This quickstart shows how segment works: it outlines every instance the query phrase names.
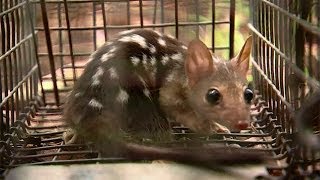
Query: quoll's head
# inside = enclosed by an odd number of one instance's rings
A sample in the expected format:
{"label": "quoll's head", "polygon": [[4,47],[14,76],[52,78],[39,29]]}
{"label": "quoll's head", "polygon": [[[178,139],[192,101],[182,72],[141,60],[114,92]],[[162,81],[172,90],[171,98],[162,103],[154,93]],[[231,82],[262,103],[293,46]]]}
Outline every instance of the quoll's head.
{"label": "quoll's head", "polygon": [[[189,103],[200,122],[193,122],[190,126],[191,129],[197,132],[206,133],[210,133],[217,130],[215,123],[217,123],[227,128],[231,131],[237,131],[245,129],[249,126],[250,120],[250,104],[254,97],[253,90],[249,88],[246,76],[249,68],[249,63],[252,41],[252,37],[249,37],[246,41],[239,54],[229,61],[220,60],[220,59],[213,56],[205,45],[199,40],[194,40],[189,44],[187,58],[185,62],[185,69],[188,80],[188,99]],[[189,122],[184,123],[188,124]]]}

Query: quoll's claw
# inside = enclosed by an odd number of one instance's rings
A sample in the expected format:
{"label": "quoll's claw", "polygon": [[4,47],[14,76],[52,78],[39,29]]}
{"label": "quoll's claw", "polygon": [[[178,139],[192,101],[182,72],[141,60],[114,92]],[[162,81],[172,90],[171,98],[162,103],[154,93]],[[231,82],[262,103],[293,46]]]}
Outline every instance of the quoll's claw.
{"label": "quoll's claw", "polygon": [[77,139],[77,135],[76,132],[72,129],[67,129],[66,132],[63,133],[63,139],[66,145],[67,144],[74,144],[76,143],[78,138]]}
{"label": "quoll's claw", "polygon": [[216,122],[213,128],[215,132],[220,133],[231,133],[229,129],[224,126],[221,125],[217,123]]}

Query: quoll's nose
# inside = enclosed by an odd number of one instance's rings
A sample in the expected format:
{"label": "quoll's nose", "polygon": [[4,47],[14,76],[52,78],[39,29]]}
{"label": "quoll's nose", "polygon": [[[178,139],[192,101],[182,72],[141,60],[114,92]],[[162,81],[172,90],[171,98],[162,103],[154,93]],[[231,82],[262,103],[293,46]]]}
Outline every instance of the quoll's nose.
{"label": "quoll's nose", "polygon": [[239,121],[236,125],[236,129],[243,130],[247,129],[249,125],[250,124],[246,121]]}

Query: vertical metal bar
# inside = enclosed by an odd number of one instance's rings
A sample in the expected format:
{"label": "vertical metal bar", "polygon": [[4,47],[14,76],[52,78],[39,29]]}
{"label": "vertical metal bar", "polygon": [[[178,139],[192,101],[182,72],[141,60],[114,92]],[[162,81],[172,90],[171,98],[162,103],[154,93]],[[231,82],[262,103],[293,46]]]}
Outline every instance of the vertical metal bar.
{"label": "vertical metal bar", "polygon": [[[264,31],[264,36],[269,40],[270,40],[269,33],[269,23],[268,18],[269,14],[267,5],[264,4],[263,8],[264,14],[264,22],[263,20],[264,27],[265,33]],[[264,55],[265,59],[264,60],[264,64],[266,65],[265,70],[265,72],[270,79],[270,56],[269,51],[268,51],[270,47],[266,44],[264,44]],[[273,113],[272,105],[273,101],[272,100],[272,93],[273,91],[269,84],[267,84],[268,103],[269,107],[269,111],[272,111]]]}
{"label": "vertical metal bar", "polygon": [[[160,4],[161,16],[161,24],[165,23],[164,22],[164,0],[160,0]],[[161,32],[164,33],[164,27],[161,27]]]}
{"label": "vertical metal bar", "polygon": [[[270,79],[274,85],[275,80],[274,77],[273,65],[274,61],[273,50],[270,46],[267,46],[266,52],[267,52],[268,59],[267,62],[268,66],[267,70],[268,72],[267,74]],[[273,24],[272,12],[271,7],[267,6],[266,9],[267,16],[266,23],[267,35],[267,39],[269,39],[271,43],[274,43],[272,36]],[[275,94],[271,87],[270,89],[271,101],[271,108],[276,115],[277,115],[278,111],[278,109],[275,104],[276,100],[274,99],[278,98],[275,96]],[[272,1],[274,0],[270,0]]]}
{"label": "vertical metal bar", "polygon": [[231,59],[234,55],[234,37],[235,21],[235,0],[230,0],[230,15],[229,19],[230,23],[229,38],[229,58]]}
{"label": "vertical metal bar", "polygon": [[[318,36],[316,41],[318,46],[317,47],[317,58],[318,62],[317,68],[318,74],[317,72],[317,77],[316,77],[319,82],[320,80],[320,62],[319,64],[320,58],[320,37]],[[316,7],[317,11],[316,10],[317,21],[317,25],[320,29],[320,0],[318,0],[317,3]]]}
{"label": "vertical metal bar", "polygon": [[141,28],[145,27],[144,26],[144,23],[143,20],[144,22],[143,17],[143,5],[142,0],[139,0],[139,9],[140,23]]}
{"label": "vertical metal bar", "polygon": [[[318,61],[317,65],[316,70],[317,68],[317,72],[316,76],[315,76],[318,81],[320,81],[320,65],[319,60],[320,62],[320,37],[317,37],[317,41],[316,39],[317,45],[317,63]],[[317,0],[316,11],[317,21],[317,25],[320,29],[320,0]]]}
{"label": "vertical metal bar", "polygon": [[[4,107],[0,106],[0,111],[1,109],[0,116],[0,138],[3,139],[4,139],[5,129],[5,125],[3,113],[3,108]],[[0,27],[1,37],[5,37],[4,17],[5,16],[0,16]],[[1,38],[1,45],[2,43],[1,50],[1,54],[5,54],[5,38]],[[1,101],[3,98],[3,94],[2,79],[0,79],[0,92],[1,90],[0,96]],[[0,10],[1,12],[5,10],[2,0],[0,2]],[[0,65],[0,74],[2,75],[3,73]]]}
{"label": "vertical metal bar", "polygon": [[[96,2],[93,1],[92,3],[93,7],[92,6],[93,10],[93,14],[92,12],[93,18],[93,26],[95,27],[97,26],[96,22],[97,24],[96,20],[97,12],[96,14],[97,9],[96,6]],[[97,49],[97,32],[96,28],[93,28],[93,41],[94,51],[98,50]]]}
{"label": "vertical metal bar", "polygon": [[[290,20],[286,16],[282,14],[281,16],[283,19],[284,23],[284,32],[288,32],[289,33],[284,33],[283,45],[285,53],[285,55],[291,59],[292,59],[291,48],[290,49],[290,44],[294,44],[294,42],[289,43],[285,43],[293,40],[291,39],[292,31],[292,24]],[[289,68],[285,68],[284,71],[284,80],[283,84],[285,89],[285,96],[288,101],[292,101],[290,99],[291,94],[290,93],[290,88],[291,87],[285,86],[289,84],[288,79],[288,78],[290,74],[290,70]],[[282,4],[288,12],[290,10],[288,1],[280,1],[284,4]],[[289,131],[289,127],[286,126],[285,128],[286,132]],[[284,121],[288,121],[289,120],[287,116]],[[285,66],[285,61],[283,66]]]}
{"label": "vertical metal bar", "polygon": [[105,5],[104,0],[100,0],[102,11],[103,21],[104,27],[104,31],[105,41],[107,41],[108,40],[107,35],[107,30],[106,26],[107,26],[106,14],[105,9]]}
{"label": "vertical metal bar", "polygon": [[37,44],[33,21],[32,16],[30,9],[30,7],[29,0],[26,0],[26,12],[27,16],[25,17],[28,17],[31,30],[32,37],[33,43],[33,47],[34,47],[33,51],[35,52],[35,56],[38,67],[37,69],[38,69],[39,78],[41,89],[43,103],[46,105],[46,101],[45,94],[44,90],[43,85],[42,73],[39,59],[38,54]]}
{"label": "vertical metal bar", "polygon": [[[14,39],[14,45],[15,45],[19,42],[20,38],[20,28],[21,28],[20,24],[20,20],[19,13],[21,9],[22,8],[20,8],[16,10],[14,16],[15,14],[15,24],[16,28],[15,32],[16,36]],[[18,64],[18,59],[21,60],[20,47],[16,50],[16,54],[14,58],[14,70],[15,74],[14,76],[15,86],[19,81],[19,77]],[[20,111],[20,106],[19,91],[17,90],[15,94],[15,114],[16,118],[18,118]],[[17,4],[20,2],[17,0],[15,0],[15,4]]]}
{"label": "vertical metal bar", "polygon": [[54,93],[56,104],[58,106],[60,105],[59,92],[58,93],[57,80],[55,70],[55,66],[53,53],[51,40],[50,33],[49,25],[48,20],[46,6],[45,0],[40,0],[41,9],[42,15],[42,19],[44,27],[46,38],[48,54],[49,57],[50,67],[52,78],[53,83]]}
{"label": "vertical metal bar", "polygon": [[[157,4],[158,0],[155,0],[154,3],[154,7],[153,18],[153,22],[152,20],[153,24],[156,24],[157,10]],[[155,29],[155,27],[152,28]]]}
{"label": "vertical metal bar", "polygon": [[67,0],[62,1],[64,2],[65,16],[67,28],[68,35],[68,39],[70,55],[72,67],[73,75],[73,79],[74,83],[76,81],[76,77],[75,62],[73,49],[72,36],[71,32],[70,25],[69,13]]}
{"label": "vertical metal bar", "polygon": [[[63,62],[64,56],[59,56],[60,64],[60,70],[62,75],[64,86],[67,86],[67,82],[65,77],[64,70],[63,65],[64,67],[64,60]],[[57,13],[58,19],[58,26],[61,27],[62,27],[62,19],[61,15],[62,17],[61,6],[61,2],[58,2],[57,9],[58,15]],[[64,51],[63,47],[62,30],[58,30],[59,44],[59,51],[62,55]]]}
{"label": "vertical metal bar", "polygon": [[[283,31],[281,31],[281,29],[285,29],[285,23],[282,15],[277,10],[273,10],[275,11],[275,16],[277,17],[276,30],[275,36],[277,41],[276,44],[279,48],[279,49],[285,53],[284,42],[285,35]],[[277,62],[276,65],[277,69],[278,81],[280,92],[287,100],[284,88],[284,68],[281,57],[278,54],[276,58]],[[281,100],[278,105],[280,108],[281,113],[280,113],[279,117],[281,122],[283,122],[285,125],[285,118],[284,113],[285,115],[284,102],[283,104]],[[280,6],[283,6],[283,1],[276,0]],[[286,128],[284,127],[282,129],[285,133]]]}
{"label": "vertical metal bar", "polygon": [[[24,66],[26,54],[25,51],[26,48],[24,47],[26,46],[24,42],[22,45],[21,43],[20,54],[21,52],[21,57],[24,57],[19,59],[19,79],[22,80],[25,72],[25,70]],[[20,29],[21,39],[18,40],[21,41],[25,36],[25,30],[28,25],[28,20],[24,21],[21,22],[21,26],[22,28]],[[24,85],[22,85],[20,89],[21,99],[21,106],[24,107],[26,106],[25,99],[26,101],[24,90]],[[25,11],[22,10],[21,13],[21,17],[24,18],[22,19],[27,18],[27,11],[29,7],[27,3],[26,6]],[[43,96],[44,98],[44,95]]]}
{"label": "vertical metal bar", "polygon": [[[259,29],[258,26],[259,8],[258,10],[257,1],[255,0],[250,0],[250,23],[252,23],[255,28]],[[259,38],[254,35],[256,34],[253,34],[253,38],[254,42],[253,44],[254,46],[252,54],[253,54],[253,60],[257,62],[258,65],[260,65],[259,56],[259,42],[260,42]],[[253,70],[253,79],[257,89],[261,91],[261,77],[260,75],[254,67]]]}
{"label": "vertical metal bar", "polygon": [[178,40],[179,37],[179,22],[178,9],[179,11],[178,6],[178,0],[173,1],[175,2],[175,35]]}
{"label": "vertical metal bar", "polygon": [[212,22],[212,37],[211,41],[212,45],[212,51],[214,54],[215,50],[215,7],[216,1],[214,0],[212,0],[212,8],[211,6],[212,12],[212,18],[211,16]]}
{"label": "vertical metal bar", "polygon": [[[4,88],[5,92],[4,93],[6,98],[8,96],[9,88],[9,80],[8,76],[10,76],[8,72],[8,58],[10,62],[11,61],[11,57],[9,56],[5,58],[3,62],[4,72]],[[6,35],[4,36],[6,40],[5,41],[5,52],[9,51],[11,47],[10,46],[10,35],[11,37],[10,26],[9,16],[7,13],[4,17]],[[6,128],[6,132],[9,132],[10,125],[9,118],[9,101],[6,101],[5,106],[5,112]],[[5,7],[8,9],[9,9],[9,5],[8,1],[5,1],[4,6]]]}
{"label": "vertical metal bar", "polygon": [[[9,56],[9,74],[10,78],[9,83],[10,83],[9,87],[10,91],[13,89],[14,85],[13,76],[14,76],[13,71],[13,62],[16,58],[16,50],[12,52],[12,56]],[[12,31],[11,35],[10,44],[10,48],[14,47],[15,43],[16,29],[15,25],[15,21],[16,21],[13,13],[16,11],[16,10],[10,13],[11,21],[11,26],[10,31]],[[15,104],[14,100],[14,96],[13,95],[10,99],[8,109],[10,109],[10,124],[13,124],[14,122],[14,115],[15,117],[14,110],[14,104]],[[10,7],[14,7],[13,0],[12,0],[8,2],[10,2]]]}
{"label": "vertical metal bar", "polygon": [[[25,51],[27,52],[26,55],[27,53],[26,57],[27,57],[25,60],[26,63],[24,69],[25,67],[25,74],[27,74],[30,69],[32,68],[30,68],[31,64],[30,66],[31,52],[32,54],[30,47],[29,49],[30,45],[29,41],[26,41]],[[31,98],[29,89],[30,87],[29,83],[29,79],[28,78],[25,82],[26,88],[26,98],[28,103],[30,102]],[[25,36],[27,36],[29,32],[26,29],[25,34],[26,32]],[[29,104],[26,105],[29,106]]]}
{"label": "vertical metal bar", "polygon": [[[259,1],[257,5],[258,13],[257,23],[257,27],[258,27],[261,34],[263,34],[263,17],[262,4],[260,0]],[[264,70],[264,66],[263,59],[264,58],[262,53],[263,51],[263,42],[259,37],[258,46],[259,46],[258,51],[258,57],[261,57],[257,59],[258,63],[259,64],[261,69]],[[266,100],[266,88],[265,83],[262,79],[261,75],[258,76],[261,77],[260,82],[260,88],[259,88],[264,99]]]}
{"label": "vertical metal bar", "polygon": [[[130,9],[130,0],[127,0],[127,24],[130,25],[131,23]],[[129,27],[128,29],[130,29]]]}
{"label": "vertical metal bar", "polygon": [[[199,13],[199,0],[195,0],[195,4],[196,8],[195,7],[196,13],[196,22],[200,22]],[[196,37],[199,38],[199,25],[197,25],[196,28]]]}
{"label": "vertical metal bar", "polygon": [[[260,0],[259,0],[257,4],[258,15],[257,20],[257,26],[261,34],[262,33],[263,35],[263,15],[262,4]],[[259,64],[261,69],[263,70],[264,66],[263,59],[263,42],[260,37],[258,43],[259,48],[258,49],[258,56],[259,57],[257,60]],[[259,88],[264,99],[266,100],[266,86],[265,81],[264,81],[262,76],[259,73],[260,80],[260,84],[259,82],[260,87],[261,88]]]}

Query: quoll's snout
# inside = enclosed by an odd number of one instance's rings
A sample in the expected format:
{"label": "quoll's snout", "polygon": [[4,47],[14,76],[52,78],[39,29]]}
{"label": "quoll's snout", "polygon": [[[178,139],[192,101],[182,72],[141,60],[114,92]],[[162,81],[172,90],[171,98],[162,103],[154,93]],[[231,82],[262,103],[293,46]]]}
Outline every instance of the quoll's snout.
{"label": "quoll's snout", "polygon": [[248,128],[249,126],[249,122],[247,121],[240,121],[235,125],[235,129],[244,130]]}
{"label": "quoll's snout", "polygon": [[225,127],[231,132],[239,132],[239,131],[248,129],[250,125],[250,109],[249,109],[246,107],[234,107],[236,106],[230,107],[230,106],[222,112],[220,111],[218,114],[220,113],[220,118],[216,120],[216,122]]}

